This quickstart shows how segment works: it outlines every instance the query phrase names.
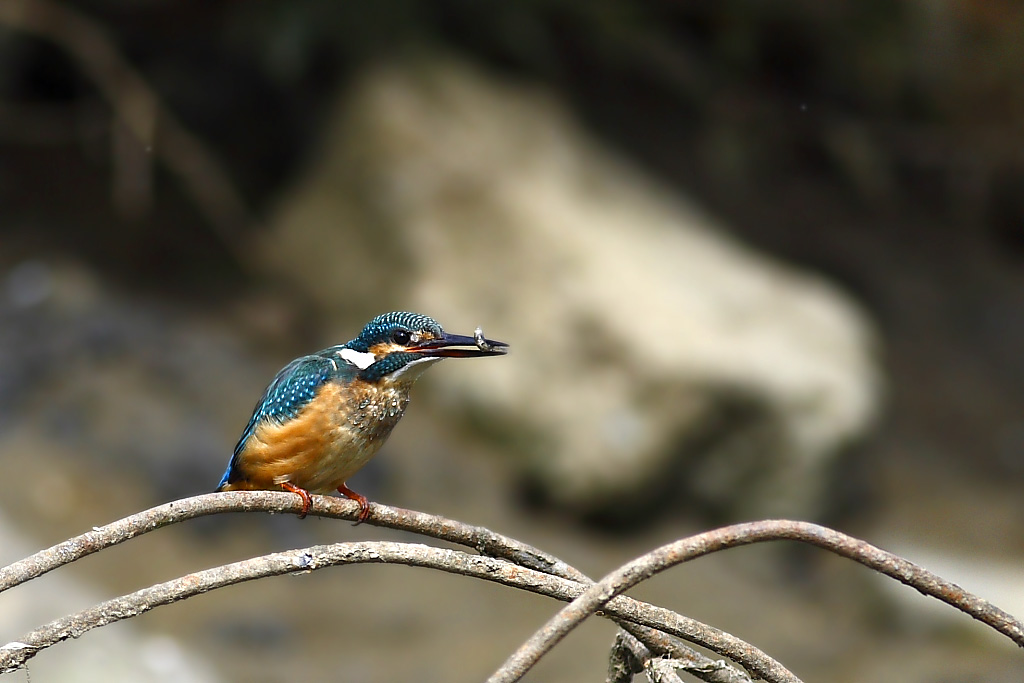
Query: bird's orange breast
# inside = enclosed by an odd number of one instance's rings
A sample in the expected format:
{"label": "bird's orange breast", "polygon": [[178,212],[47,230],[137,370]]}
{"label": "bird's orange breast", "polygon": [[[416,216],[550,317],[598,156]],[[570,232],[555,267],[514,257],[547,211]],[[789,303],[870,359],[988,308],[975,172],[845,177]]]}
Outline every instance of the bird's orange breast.
{"label": "bird's orange breast", "polygon": [[357,380],[347,384],[329,382],[321,387],[314,398],[292,419],[282,422],[269,420],[258,425],[239,454],[237,466],[243,477],[229,488],[259,489],[274,488],[286,482],[315,493],[323,493],[335,490],[360,469],[375,455],[403,413],[408,400],[407,393],[379,387]]}

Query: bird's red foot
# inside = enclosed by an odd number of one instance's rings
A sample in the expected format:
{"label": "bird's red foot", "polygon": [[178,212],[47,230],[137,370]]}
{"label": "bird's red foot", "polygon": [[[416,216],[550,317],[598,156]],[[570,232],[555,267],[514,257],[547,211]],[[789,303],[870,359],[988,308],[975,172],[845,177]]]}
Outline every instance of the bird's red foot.
{"label": "bird's red foot", "polygon": [[299,519],[302,519],[306,517],[312,506],[312,500],[308,491],[302,488],[287,482],[284,482],[279,485],[287,491],[297,494],[302,498],[302,510],[299,515]]}
{"label": "bird's red foot", "polygon": [[356,524],[356,526],[366,521],[370,515],[370,505],[368,499],[364,496],[350,489],[344,483],[336,489],[343,495],[357,502],[360,506],[360,510]]}

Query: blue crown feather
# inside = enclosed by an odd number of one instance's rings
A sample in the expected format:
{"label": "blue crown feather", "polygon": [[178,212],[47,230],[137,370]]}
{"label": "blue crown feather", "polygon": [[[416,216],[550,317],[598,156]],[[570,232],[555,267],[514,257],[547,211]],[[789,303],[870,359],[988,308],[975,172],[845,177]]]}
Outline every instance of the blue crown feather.
{"label": "blue crown feather", "polygon": [[443,330],[439,323],[425,315],[409,312],[398,311],[379,315],[374,318],[366,325],[358,336],[343,346],[365,353],[373,345],[389,339],[395,330],[402,329],[413,331],[428,331],[437,337],[443,336]]}

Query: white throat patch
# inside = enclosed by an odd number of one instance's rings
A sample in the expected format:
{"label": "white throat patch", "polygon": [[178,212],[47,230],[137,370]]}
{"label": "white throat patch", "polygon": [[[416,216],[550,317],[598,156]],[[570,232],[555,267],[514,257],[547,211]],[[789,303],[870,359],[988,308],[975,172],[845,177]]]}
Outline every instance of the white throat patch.
{"label": "white throat patch", "polygon": [[414,359],[396,371],[391,373],[389,376],[392,381],[398,381],[401,376],[403,381],[410,380],[415,380],[428,367],[439,361],[444,359],[440,357],[427,357]]}
{"label": "white throat patch", "polygon": [[340,357],[348,363],[362,370],[366,369],[376,361],[374,354],[367,352],[361,352],[347,348],[343,348],[337,352]]}

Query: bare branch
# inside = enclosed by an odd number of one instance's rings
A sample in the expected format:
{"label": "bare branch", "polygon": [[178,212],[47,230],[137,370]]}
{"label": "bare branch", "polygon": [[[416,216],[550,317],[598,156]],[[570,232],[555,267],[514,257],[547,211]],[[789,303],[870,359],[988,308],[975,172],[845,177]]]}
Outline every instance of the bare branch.
{"label": "bare branch", "polygon": [[[389,563],[431,568],[490,581],[567,601],[583,594],[589,586],[517,565],[504,559],[469,554],[461,551],[418,544],[377,541],[342,543],[279,552],[197,572],[106,601],[81,612],[60,618],[31,631],[17,640],[0,647],[0,673],[7,673],[20,667],[42,650],[70,638],[76,638],[95,628],[140,615],[154,608],[227,586],[264,577],[292,573],[305,573],[331,566],[364,563]],[[602,610],[610,616],[633,621],[685,637],[688,620],[667,610],[620,596],[609,601]],[[774,683],[796,681],[795,677],[766,675],[765,679]],[[758,660],[748,662],[753,669],[766,668]]]}
{"label": "bare branch", "polygon": [[[269,491],[234,491],[208,494],[178,500],[143,511],[59,543],[0,569],[0,593],[15,586],[96,552],[160,528],[190,519],[228,512],[300,513],[302,501],[292,493]],[[507,559],[517,564],[580,582],[591,582],[584,574],[545,552],[482,527],[473,526],[434,515],[371,503],[371,516],[366,524],[416,533],[472,548],[483,554]],[[309,515],[356,521],[359,505],[346,499],[326,496],[312,496],[314,503]]]}
{"label": "bare branch", "polygon": [[816,546],[853,560],[951,605],[1002,633],[1019,645],[1024,646],[1024,624],[986,601],[902,558],[844,534],[812,523],[783,520],[769,520],[730,526],[686,538],[660,547],[612,572],[559,612],[524,644],[488,679],[488,683],[511,683],[520,679],[539,659],[576,626],[614,597],[659,572],[686,561],[724,549],[773,540],[795,540]]}
{"label": "bare branch", "polygon": [[[909,562],[857,540],[816,525],[796,522],[771,521],[729,527],[678,541],[637,560],[610,576],[612,595],[673,564],[729,547],[769,540],[790,539],[814,544],[855,560],[947,602],[996,627],[1000,632],[1021,633],[1020,623],[994,607]],[[302,503],[295,496],[275,491],[215,493],[177,501],[137,514],[66,541],[0,570],[0,592],[79,558],[157,528],[190,518],[230,511],[299,512]],[[743,665],[756,675],[771,681],[796,681],[793,675],[765,654],[728,634],[664,609],[619,596],[604,604],[603,611],[657,655],[694,663],[686,669],[706,681],[741,681],[745,674],[683,647],[664,634],[669,634],[702,645]],[[422,534],[476,549],[485,555],[513,562],[528,585],[510,584],[567,601],[593,594],[598,586],[584,593],[583,587],[592,583],[578,570],[535,548],[480,527],[475,527],[431,515],[373,504],[369,523]],[[343,499],[315,496],[313,515],[355,520],[359,505]],[[531,569],[570,581],[562,582],[532,578]],[[626,571],[624,583],[615,581],[615,577]],[[608,588],[602,584],[601,603]]]}
{"label": "bare branch", "polygon": [[[647,652],[648,657],[666,657],[678,662],[686,663],[688,671],[696,677],[708,683],[750,683],[750,676],[743,671],[722,660],[713,660],[688,647],[681,644],[663,631],[631,622],[616,620],[621,630],[620,634],[634,653]],[[744,642],[727,633],[719,631],[723,648],[732,644],[739,645]],[[703,631],[705,638],[709,637],[715,629],[694,620],[694,624],[699,626]],[[694,638],[679,636],[685,640],[698,643]],[[716,647],[708,647],[713,651],[725,654]],[[758,657],[760,653],[752,653],[752,658]],[[738,662],[745,661],[741,659],[733,659]],[[594,583],[588,580],[587,585]]]}
{"label": "bare branch", "polygon": [[609,654],[608,674],[605,683],[632,683],[634,674],[642,672],[644,659],[651,656],[650,650],[634,639],[628,641],[623,631],[618,631],[615,640]]}
{"label": "bare branch", "polygon": [[[301,511],[301,499],[289,493],[268,491],[238,491],[202,495],[161,505],[89,531],[0,569],[0,592],[6,590],[81,558],[153,530],[192,518],[227,512],[263,511],[273,513],[297,513]],[[740,681],[742,673],[733,669],[729,674],[714,671],[712,660],[668,637],[666,633],[703,646],[756,672],[789,672],[766,654],[732,635],[670,611],[624,598],[617,606],[623,613],[619,625],[657,655],[696,663],[695,671],[707,670],[712,673],[697,676],[713,683]],[[517,565],[574,582],[562,585],[557,599],[571,600],[593,582],[581,572],[547,553],[489,530],[436,516],[372,503],[368,524],[416,533],[472,548],[487,556],[505,559]],[[358,503],[336,497],[313,496],[314,503],[310,514],[322,517],[356,520],[359,509]],[[605,609],[614,619],[618,616],[615,612]],[[770,680],[797,680],[784,677]]]}
{"label": "bare branch", "polygon": [[617,635],[609,656],[609,664],[608,683],[630,683],[636,673],[645,672],[650,680],[656,683],[673,683],[680,680],[676,671],[686,671],[703,680],[718,683],[751,683],[751,678],[745,673],[738,670],[723,660],[713,661],[703,657],[699,659],[684,656],[664,658],[655,656],[644,644],[620,631]]}

